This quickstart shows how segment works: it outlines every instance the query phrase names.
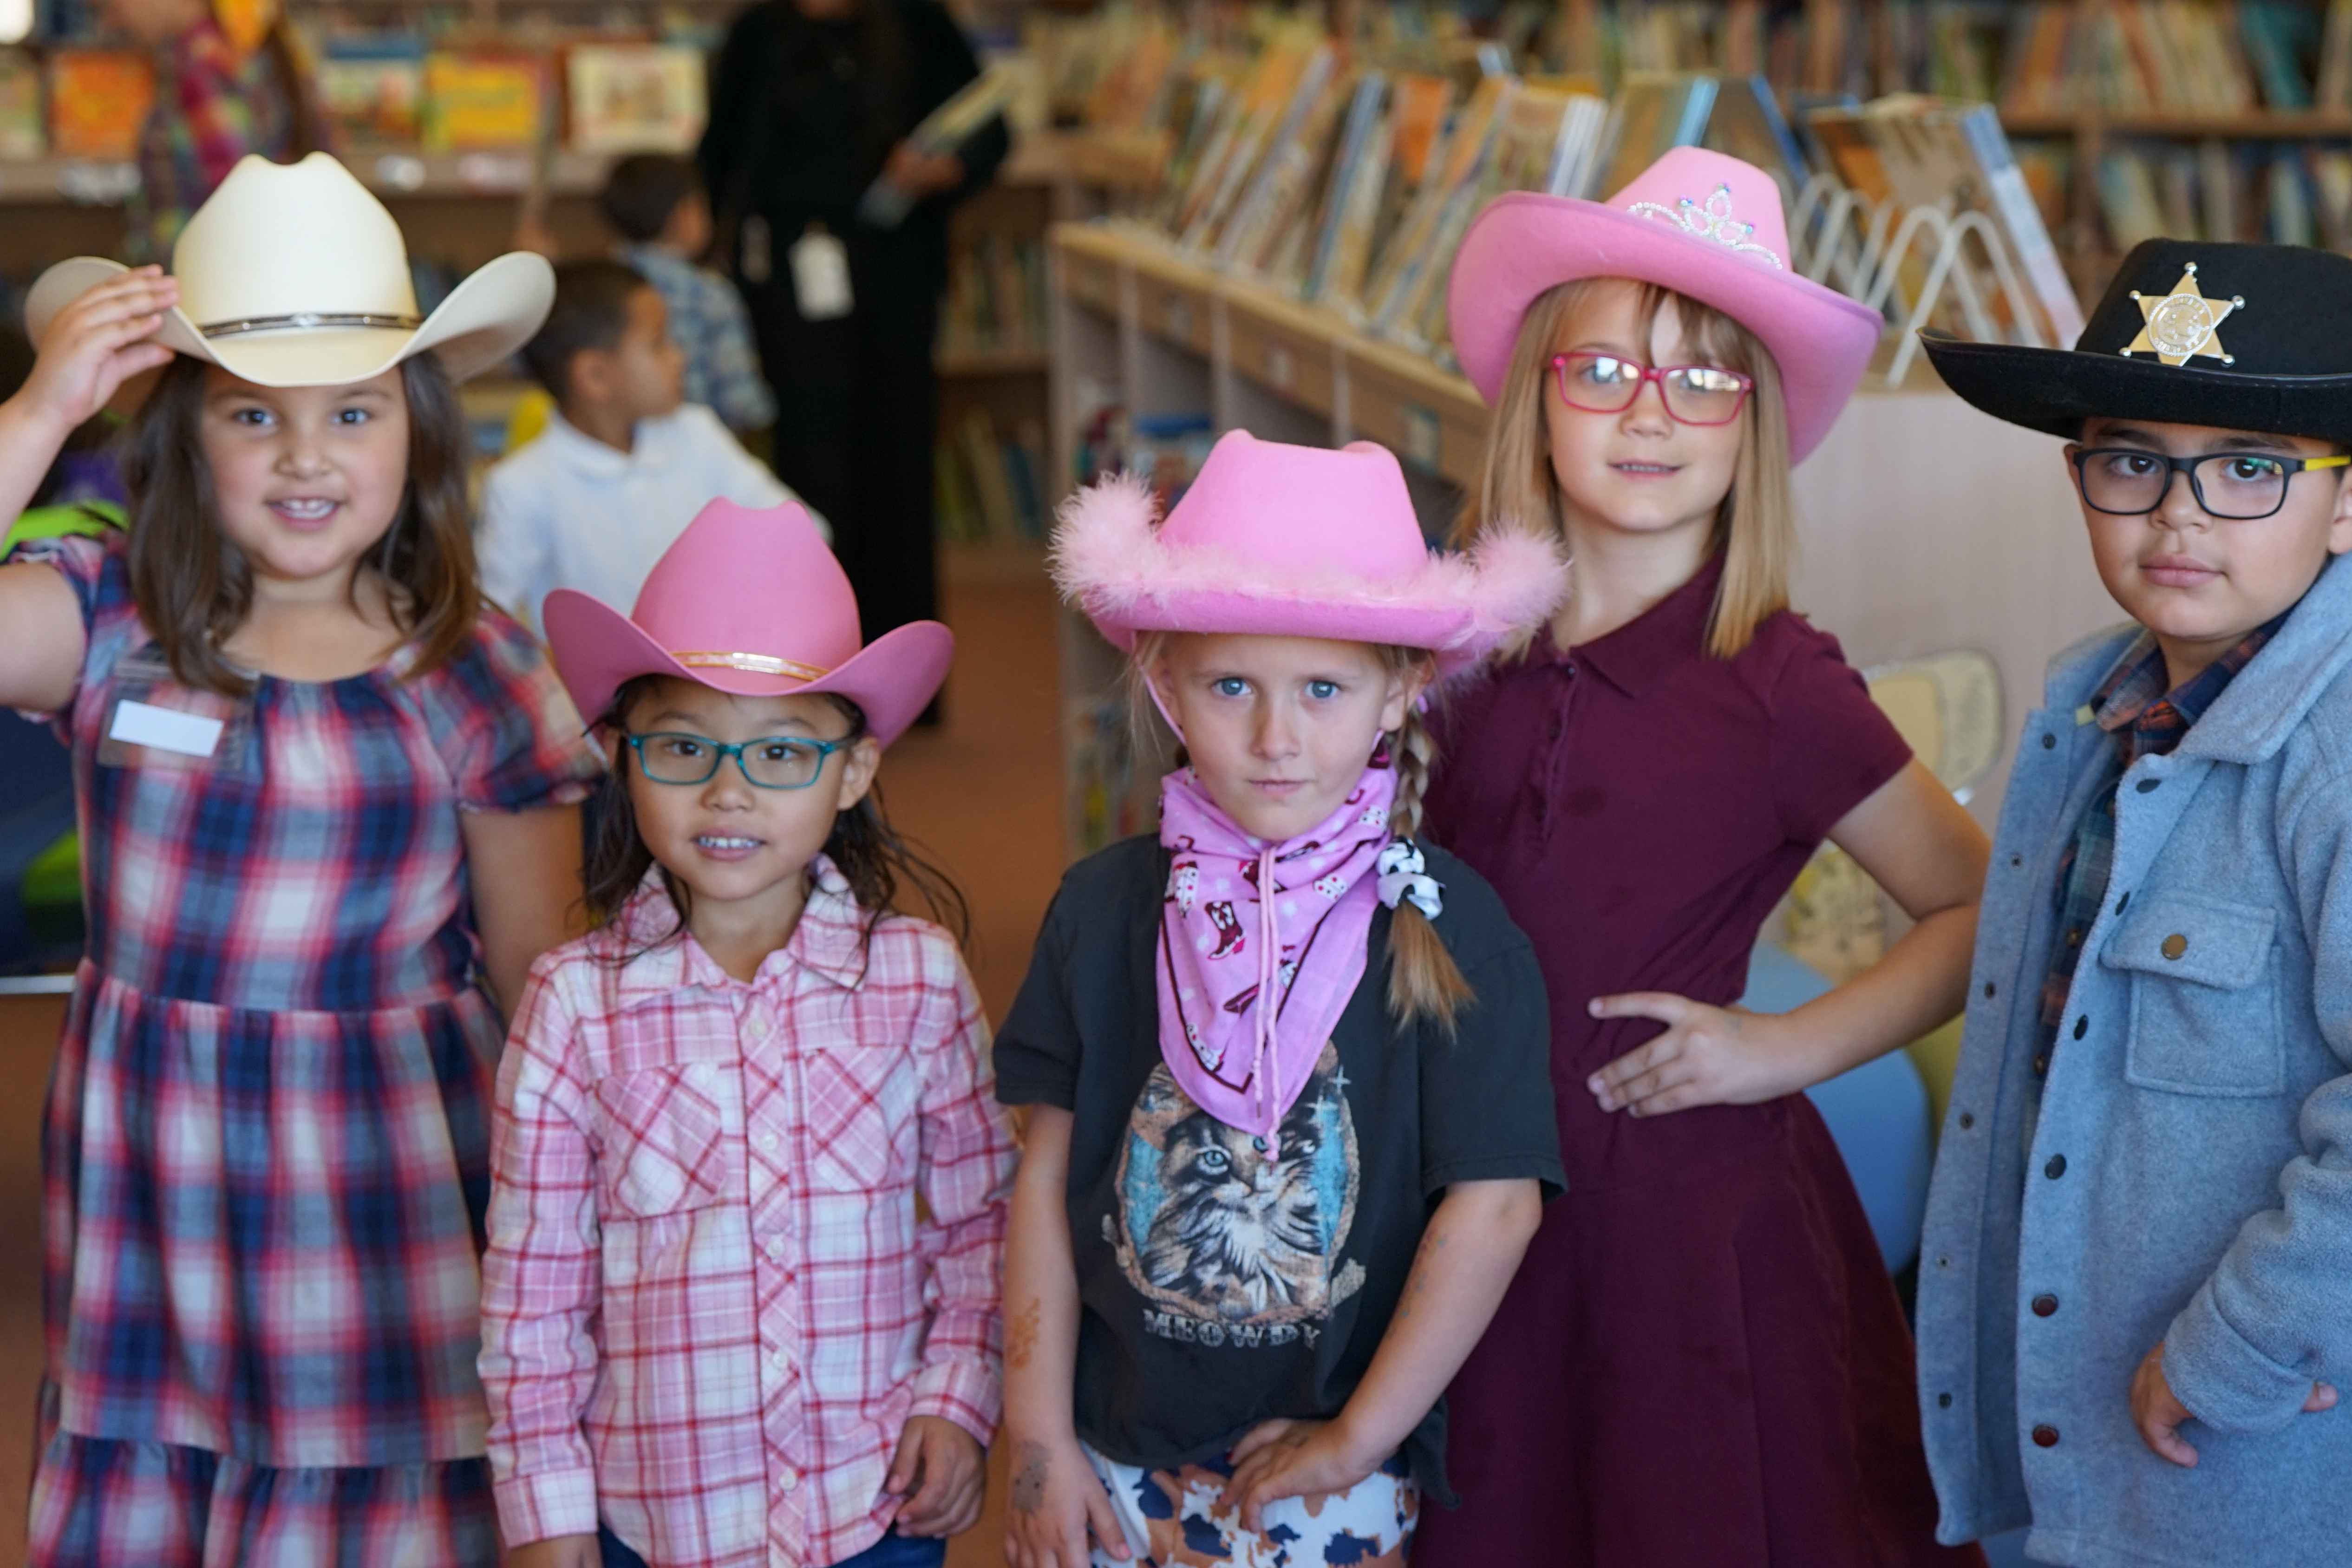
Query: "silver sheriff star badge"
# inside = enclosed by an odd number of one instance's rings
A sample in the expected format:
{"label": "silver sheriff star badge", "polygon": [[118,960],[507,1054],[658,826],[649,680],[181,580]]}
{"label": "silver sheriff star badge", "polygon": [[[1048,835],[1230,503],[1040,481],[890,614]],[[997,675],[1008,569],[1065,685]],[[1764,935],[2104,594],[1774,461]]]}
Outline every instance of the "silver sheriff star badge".
{"label": "silver sheriff star badge", "polygon": [[2233,310],[2245,306],[2242,296],[2221,302],[2203,297],[2196,278],[2197,266],[2189,262],[2172,293],[2162,297],[2147,296],[2134,289],[2130,297],[2140,304],[2145,321],[2137,337],[2120,352],[2126,357],[2139,351],[2153,350],[2165,366],[2179,366],[2196,356],[2219,358],[2225,365],[2234,363],[2234,357],[2225,353],[2217,337],[2218,327]]}

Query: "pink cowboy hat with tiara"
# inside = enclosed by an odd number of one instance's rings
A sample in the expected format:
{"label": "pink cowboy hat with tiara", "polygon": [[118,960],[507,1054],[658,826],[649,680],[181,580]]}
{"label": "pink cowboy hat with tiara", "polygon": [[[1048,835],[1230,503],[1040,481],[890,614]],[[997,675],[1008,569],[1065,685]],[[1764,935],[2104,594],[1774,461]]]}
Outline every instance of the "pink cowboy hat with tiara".
{"label": "pink cowboy hat with tiara", "polygon": [[759,510],[718,499],[704,508],[652,569],[629,616],[583,592],[560,588],[547,595],[541,613],[555,665],[579,711],[593,719],[606,713],[620,685],[635,677],[663,674],[740,696],[837,695],[855,702],[866,716],[867,731],[887,747],[916,719],[941,685],[953,653],[953,634],[936,621],[911,622],[864,645],[852,586],[803,508],[793,503]]}
{"label": "pink cowboy hat with tiara", "polygon": [[1471,225],[1456,257],[1447,294],[1452,343],[1466,374],[1491,406],[1498,398],[1522,319],[1538,297],[1557,284],[1587,279],[1624,278],[1654,283],[1709,305],[1740,322],[1763,342],[1780,369],[1794,462],[1802,460],[1824,437],[1864,372],[1885,323],[1878,312],[1792,271],[1779,187],[1768,174],[1736,158],[1694,146],[1673,149],[1604,203],[1525,194],[1507,194],[1494,200]]}
{"label": "pink cowboy hat with tiara", "polygon": [[1413,647],[1433,651],[1442,676],[1476,662],[1505,637],[1549,617],[1566,595],[1569,570],[1550,542],[1512,528],[1488,531],[1468,555],[1431,552],[1423,539],[1398,460],[1383,447],[1359,441],[1338,450],[1265,442],[1238,428],[1219,438],[1192,486],[1162,521],[1149,487],[1124,474],[1103,479],[1063,503],[1053,544],[1053,569],[1058,584],[1115,646],[1131,652],[1139,631],[1290,635]]}

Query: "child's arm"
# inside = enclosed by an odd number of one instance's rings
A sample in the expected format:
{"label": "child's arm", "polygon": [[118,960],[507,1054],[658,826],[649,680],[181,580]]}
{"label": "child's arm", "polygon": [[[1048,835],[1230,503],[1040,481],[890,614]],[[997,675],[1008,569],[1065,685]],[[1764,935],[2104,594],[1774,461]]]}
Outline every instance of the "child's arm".
{"label": "child's arm", "polygon": [[937,952],[950,973],[939,974],[919,1046],[923,1060],[919,1185],[929,1213],[918,1232],[931,1310],[910,1414],[883,1490],[905,1498],[895,1522],[904,1535],[957,1535],[978,1521],[985,1489],[984,1445],[993,1433],[1002,1405],[1000,1258],[1016,1154],[1009,1125],[984,1069],[990,1035],[978,996],[961,962],[942,936]]}
{"label": "child's arm", "polygon": [[[135,270],[89,290],[51,321],[32,374],[14,396],[0,405],[0,529],[14,521],[30,502],[70,432],[102,409],[127,379],[169,362],[173,351],[150,340],[176,298],[176,283],[153,267]],[[70,700],[86,649],[84,626],[74,593],[57,572],[37,564],[0,567],[0,705],[39,710],[58,709]]]}
{"label": "child's arm", "polygon": [[1240,1506],[1247,1529],[1262,1530],[1264,1505],[1284,1498],[1341,1490],[1365,1479],[1389,1458],[1435,1404],[1485,1331],[1539,1224],[1542,1200],[1537,1180],[1463,1181],[1451,1186],[1427,1225],[1401,1300],[1364,1378],[1338,1417],[1328,1422],[1270,1420],[1252,1430],[1231,1452],[1235,1468],[1223,1494],[1228,1504]]}
{"label": "child's arm", "polygon": [[502,1536],[509,1545],[593,1538],[598,1523],[596,1476],[581,1422],[597,1377],[599,1349],[591,1327],[601,1307],[601,1229],[596,1202],[594,1161],[588,1136],[592,1089],[577,1059],[573,1013],[542,969],[533,973],[499,1069],[492,1150],[492,1184],[482,1276],[482,1347],[478,1365],[489,1411],[488,1448]]}
{"label": "child's arm", "polygon": [[1043,1104],[1030,1107],[1013,1194],[1005,1259],[1005,1437],[1012,1474],[1004,1549],[1011,1568],[1089,1568],[1088,1531],[1115,1559],[1127,1562],[1132,1555],[1104,1490],[1080,1449],[1072,1419],[1079,1303],[1066,1206],[1072,1112]]}
{"label": "child's arm", "polygon": [[511,812],[466,811],[460,818],[467,867],[467,882],[493,998],[513,1016],[530,967],[542,953],[582,931],[584,910],[582,904],[580,813],[576,805]]}
{"label": "child's arm", "polygon": [[1916,759],[1836,824],[1829,837],[1878,882],[1916,922],[1874,966],[1821,997],[1786,1015],[1764,1015],[1716,1007],[1668,994],[1640,993],[1598,997],[1590,1004],[1594,1017],[1643,1017],[1667,1024],[1666,1032],[1603,1067],[1586,1084],[1604,1109],[1650,1116],[1710,1103],[1754,1104],[1805,1089],[1920,1037],[1961,1010],[1990,845],[1975,821]]}

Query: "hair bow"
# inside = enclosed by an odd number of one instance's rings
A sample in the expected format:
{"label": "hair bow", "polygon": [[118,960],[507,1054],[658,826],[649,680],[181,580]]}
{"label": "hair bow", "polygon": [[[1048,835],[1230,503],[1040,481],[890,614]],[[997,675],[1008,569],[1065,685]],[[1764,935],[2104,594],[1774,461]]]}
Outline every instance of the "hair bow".
{"label": "hair bow", "polygon": [[1426,918],[1434,921],[1443,911],[1442,884],[1426,874],[1424,857],[1415,840],[1397,838],[1381,848],[1376,863],[1378,897],[1391,910],[1409,899]]}

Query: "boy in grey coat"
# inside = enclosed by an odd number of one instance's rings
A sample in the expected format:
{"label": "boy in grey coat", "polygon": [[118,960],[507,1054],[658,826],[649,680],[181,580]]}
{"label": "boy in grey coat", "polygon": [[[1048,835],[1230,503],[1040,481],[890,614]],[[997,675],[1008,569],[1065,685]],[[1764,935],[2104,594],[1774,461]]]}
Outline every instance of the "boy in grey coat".
{"label": "boy in grey coat", "polygon": [[2352,258],[2292,247],[2150,241],[2134,250],[2073,352],[1929,341],[1928,352],[1951,387],[1985,412],[2064,437],[2098,572],[2134,623],[2084,640],[2053,661],[2044,706],[2026,719],[1982,906],[1966,1033],[1928,1204],[1917,1319],[1923,1420],[1948,1543],[2032,1524],[2028,1555],[2054,1564],[2352,1565],[2352,1412],[2333,1409],[2352,1362],[2352,570],[2337,559],[2352,546]]}

